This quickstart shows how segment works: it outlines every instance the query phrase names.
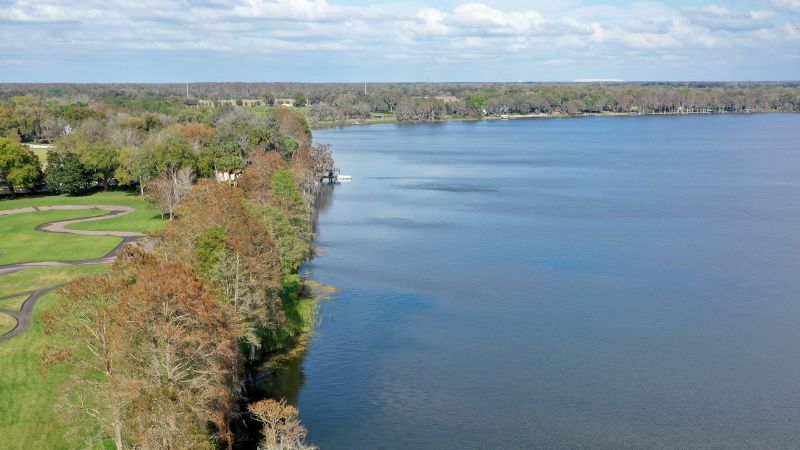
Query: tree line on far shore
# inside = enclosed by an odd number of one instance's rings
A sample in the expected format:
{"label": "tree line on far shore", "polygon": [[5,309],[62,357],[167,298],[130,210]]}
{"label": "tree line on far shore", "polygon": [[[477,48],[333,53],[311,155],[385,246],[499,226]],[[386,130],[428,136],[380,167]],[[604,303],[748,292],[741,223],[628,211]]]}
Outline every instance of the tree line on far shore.
{"label": "tree line on far shore", "polygon": [[[452,118],[474,118],[519,114],[637,113],[800,111],[800,83],[418,83],[368,84],[238,83],[192,83],[187,97],[184,84],[83,85],[69,84],[0,84],[0,140],[0,172],[0,183],[13,195],[17,187],[43,186],[55,192],[76,193],[113,184],[137,186],[143,191],[149,181],[153,190],[184,184],[191,174],[177,168],[191,165],[194,174],[207,177],[217,173],[236,173],[242,170],[247,155],[255,149],[275,151],[285,157],[310,141],[308,121],[318,124],[367,119],[385,115],[399,121],[431,121]],[[55,143],[57,147],[44,164],[25,149],[19,149],[15,143]],[[255,99],[265,105],[274,105],[277,98],[291,99],[296,106],[244,107],[245,99]],[[165,194],[161,197],[166,204],[173,195]]]}
{"label": "tree line on far shore", "polygon": [[[78,105],[93,104],[95,110],[115,109],[137,114],[145,112],[173,115],[187,108],[212,109],[225,106],[274,105],[277,98],[289,99],[294,107],[302,107],[314,123],[370,118],[377,114],[390,114],[398,121],[427,121],[448,118],[475,118],[508,114],[557,114],[574,115],[592,113],[672,113],[680,111],[729,112],[800,111],[800,83],[741,83],[383,83],[379,84],[227,83],[94,85],[53,84],[0,84],[0,101],[19,111],[20,134],[24,139],[36,135],[36,99],[47,102],[50,113],[40,114],[39,133],[45,140],[64,123],[69,123],[75,115],[84,113]],[[7,110],[0,109],[0,131],[12,121]]]}

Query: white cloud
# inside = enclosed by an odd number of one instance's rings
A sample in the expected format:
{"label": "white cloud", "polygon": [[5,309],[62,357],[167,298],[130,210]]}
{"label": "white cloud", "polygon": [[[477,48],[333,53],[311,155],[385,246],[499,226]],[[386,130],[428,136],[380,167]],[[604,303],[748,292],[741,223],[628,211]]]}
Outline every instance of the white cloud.
{"label": "white cloud", "polygon": [[433,8],[423,8],[417,12],[416,17],[420,23],[415,28],[417,32],[421,34],[440,35],[445,35],[448,33],[449,29],[444,22],[448,15],[447,13]]}
{"label": "white cloud", "polygon": [[[582,7],[580,2],[531,1],[518,8],[502,8],[497,0],[467,1],[446,9],[426,0],[421,7],[398,4],[344,5],[334,0],[141,0],[134,2],[123,0],[13,0],[0,3],[0,49],[35,51],[45,48],[65,52],[128,49],[168,52],[177,50],[225,52],[246,55],[291,52],[346,52],[386,59],[435,58],[439,59],[482,58],[529,60],[552,66],[554,61],[579,61],[586,57],[621,57],[626,50],[685,53],[707,49],[738,48],[797,43],[797,27],[761,7],[745,9],[714,4],[682,11],[672,9],[667,1],[636,2],[625,8],[608,5]],[[800,0],[768,0],[771,7],[800,12]],[[578,52],[565,59],[564,52]]]}
{"label": "white cloud", "polygon": [[713,30],[732,31],[745,31],[761,29],[770,27],[771,25],[768,19],[772,17],[773,13],[761,10],[755,10],[744,12],[732,12],[725,7],[714,4],[699,8],[688,9],[684,14],[693,24]]}
{"label": "white cloud", "polygon": [[452,22],[457,26],[463,27],[484,28],[504,28],[521,33],[524,33],[547,22],[542,15],[537,12],[532,10],[520,11],[511,11],[505,12],[480,3],[467,3],[457,6],[452,17]]}
{"label": "white cloud", "polygon": [[232,15],[247,19],[255,20],[259,19],[301,21],[333,21],[357,18],[361,19],[370,18],[376,18],[381,15],[380,10],[374,7],[352,7],[331,5],[327,0],[244,0],[236,3],[231,10]]}

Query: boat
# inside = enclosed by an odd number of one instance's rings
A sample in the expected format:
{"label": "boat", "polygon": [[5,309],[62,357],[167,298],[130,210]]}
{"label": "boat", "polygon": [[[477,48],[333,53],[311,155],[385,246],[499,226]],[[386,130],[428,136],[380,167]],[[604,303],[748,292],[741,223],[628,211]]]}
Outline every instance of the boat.
{"label": "boat", "polygon": [[341,182],[348,182],[352,181],[352,176],[348,175],[337,175],[336,177],[336,181]]}

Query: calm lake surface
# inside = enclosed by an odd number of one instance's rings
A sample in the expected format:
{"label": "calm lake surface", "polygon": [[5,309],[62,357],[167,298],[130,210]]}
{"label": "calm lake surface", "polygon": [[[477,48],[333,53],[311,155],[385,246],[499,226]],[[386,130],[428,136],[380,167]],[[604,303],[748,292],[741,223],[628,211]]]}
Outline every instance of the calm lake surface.
{"label": "calm lake surface", "polygon": [[335,296],[321,305],[319,324],[307,353],[275,377],[283,394],[297,401],[310,441],[324,449],[386,448],[737,447],[796,447],[800,442],[800,115],[770,114],[675,117],[631,117],[372,126],[316,131],[315,140],[332,144],[338,164],[354,181],[334,188],[319,219],[318,242],[322,254],[304,268],[308,277],[339,288]]}

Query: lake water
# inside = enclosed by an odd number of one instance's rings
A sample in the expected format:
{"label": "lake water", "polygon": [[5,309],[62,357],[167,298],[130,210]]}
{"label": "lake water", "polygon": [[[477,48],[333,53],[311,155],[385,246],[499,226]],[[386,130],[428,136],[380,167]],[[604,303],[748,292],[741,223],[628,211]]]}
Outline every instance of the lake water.
{"label": "lake water", "polygon": [[800,441],[800,115],[771,114],[676,117],[629,117],[372,126],[316,131],[315,140],[332,144],[338,164],[354,181],[334,188],[319,219],[318,244],[322,254],[304,268],[309,278],[338,287],[337,295],[321,305],[319,323],[307,353],[277,376],[281,392],[297,402],[311,442],[325,449],[388,448],[449,448],[796,447]]}

